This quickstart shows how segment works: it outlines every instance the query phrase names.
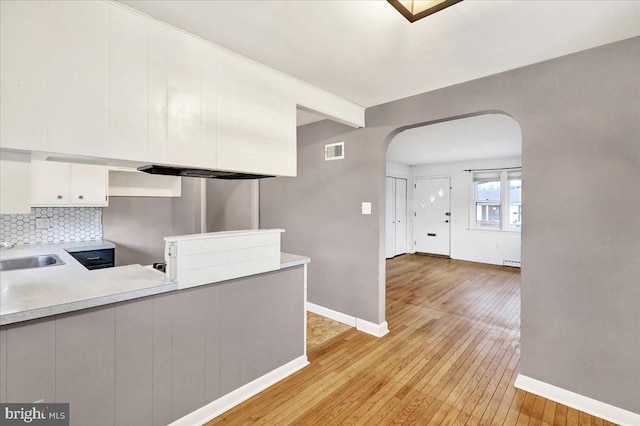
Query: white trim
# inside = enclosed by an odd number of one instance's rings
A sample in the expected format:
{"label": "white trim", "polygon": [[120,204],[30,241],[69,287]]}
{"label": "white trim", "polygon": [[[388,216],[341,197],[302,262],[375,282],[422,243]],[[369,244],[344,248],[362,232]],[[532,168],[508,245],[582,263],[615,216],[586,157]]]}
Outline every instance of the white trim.
{"label": "white trim", "polygon": [[201,179],[200,186],[200,233],[207,233],[207,179]]}
{"label": "white trim", "polygon": [[381,337],[389,333],[388,325],[386,321],[380,324],[377,324],[358,318],[309,302],[307,302],[307,311],[309,311],[325,317],[342,323],[355,328],[360,331],[377,337]]}
{"label": "white trim", "polygon": [[225,395],[210,403],[194,411],[171,423],[172,426],[191,426],[197,424],[204,424],[260,392],[308,365],[309,365],[306,355],[302,355],[286,364]]}
{"label": "white trim", "polygon": [[306,306],[307,311],[309,311],[325,317],[342,323],[352,327],[356,327],[356,318],[328,308],[308,302],[307,301]]}
{"label": "white trim", "polygon": [[[306,262],[303,267],[304,294],[303,298],[305,305],[307,304],[308,290],[308,270]],[[302,343],[305,357],[307,356],[307,312],[306,307],[303,313],[304,323],[304,339]]]}
{"label": "white trim", "polygon": [[556,402],[611,422],[625,426],[640,425],[640,414],[634,413],[582,395],[566,390],[544,382],[519,374],[516,379],[514,386],[519,389]]}
{"label": "white trim", "polygon": [[389,333],[388,325],[386,321],[380,324],[376,324],[362,319],[356,318],[356,329],[365,333],[372,335],[376,337],[382,337]]}
{"label": "white trim", "polygon": [[259,179],[256,179],[251,182],[251,219],[250,217],[251,223],[251,229],[260,229],[259,220],[259,214],[260,198],[259,183],[260,183]]}

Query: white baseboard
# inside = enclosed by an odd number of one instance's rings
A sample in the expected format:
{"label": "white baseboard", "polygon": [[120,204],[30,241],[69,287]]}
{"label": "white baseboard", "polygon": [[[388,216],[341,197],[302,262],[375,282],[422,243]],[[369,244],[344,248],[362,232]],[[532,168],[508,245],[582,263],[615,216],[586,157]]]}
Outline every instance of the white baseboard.
{"label": "white baseboard", "polygon": [[519,374],[516,379],[514,386],[517,388],[570,407],[595,416],[608,421],[624,426],[640,425],[640,414],[634,413],[576,393],[555,386],[523,375]]}
{"label": "white baseboard", "polygon": [[306,305],[308,311],[312,312],[355,328],[358,330],[377,337],[381,337],[385,335],[389,332],[388,325],[386,321],[380,324],[376,324],[362,319],[339,312],[307,301]]}
{"label": "white baseboard", "polygon": [[356,318],[356,328],[361,331],[374,336],[378,337],[382,337],[388,333],[389,333],[388,325],[386,321],[380,324],[376,324],[362,319]]}
{"label": "white baseboard", "polygon": [[305,354],[239,388],[200,408],[171,423],[171,426],[185,426],[202,425],[260,392],[310,364]]}
{"label": "white baseboard", "polygon": [[356,318],[352,316],[318,305],[314,304],[310,302],[306,302],[306,310],[325,317],[342,323],[352,327],[356,327]]}

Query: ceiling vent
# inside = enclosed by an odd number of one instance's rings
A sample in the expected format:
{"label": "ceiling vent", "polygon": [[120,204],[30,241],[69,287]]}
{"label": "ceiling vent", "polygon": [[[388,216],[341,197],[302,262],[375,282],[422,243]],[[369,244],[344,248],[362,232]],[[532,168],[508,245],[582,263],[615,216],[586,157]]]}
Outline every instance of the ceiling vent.
{"label": "ceiling vent", "polygon": [[325,161],[334,160],[344,159],[344,142],[329,144],[325,145]]}

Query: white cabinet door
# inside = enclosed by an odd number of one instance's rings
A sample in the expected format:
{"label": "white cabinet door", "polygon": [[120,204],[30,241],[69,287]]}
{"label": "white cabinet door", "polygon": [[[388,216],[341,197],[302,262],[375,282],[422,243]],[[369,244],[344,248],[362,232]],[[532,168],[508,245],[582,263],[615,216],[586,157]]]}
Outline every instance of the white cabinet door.
{"label": "white cabinet door", "polygon": [[31,166],[31,206],[61,206],[70,204],[69,184],[70,180],[70,166],[68,163],[36,161],[32,161]]}
{"label": "white cabinet door", "polygon": [[108,182],[108,168],[101,166],[77,164],[49,161],[31,161],[31,205],[40,207],[65,206],[108,206],[107,198]]}
{"label": "white cabinet door", "polygon": [[108,110],[108,2],[86,0],[88,1],[53,1],[48,3],[49,11],[48,98],[48,150],[52,152],[103,157],[107,156]]}
{"label": "white cabinet door", "polygon": [[30,154],[21,154],[10,152],[0,152],[0,214],[30,214]]}
{"label": "white cabinet door", "polygon": [[174,164],[183,165],[197,164],[201,153],[202,131],[202,104],[201,100],[202,74],[200,70],[200,42],[184,34],[176,32],[171,32],[168,38],[168,153],[167,161]]}
{"label": "white cabinet door", "polygon": [[108,171],[107,167],[79,164],[71,164],[71,179],[70,184],[71,204],[79,206],[102,206],[107,205],[108,177]]}
{"label": "white cabinet door", "polygon": [[202,135],[200,160],[199,165],[206,168],[217,168],[217,80],[216,76],[217,70],[217,52],[212,46],[203,45],[201,56],[202,88],[201,92],[202,112]]}
{"label": "white cabinet door", "polygon": [[109,157],[113,158],[144,161],[147,151],[147,20],[140,16],[114,5],[109,5],[109,134],[108,149]]}
{"label": "white cabinet door", "polygon": [[168,58],[167,47],[170,29],[156,22],[148,21],[147,26],[148,45],[147,50],[147,124],[147,149],[146,158],[153,163],[167,163],[167,62]]}
{"label": "white cabinet door", "polygon": [[47,146],[46,135],[46,84],[47,32],[47,1],[1,1],[0,6],[0,93],[0,147],[7,148],[41,151],[45,151]]}
{"label": "white cabinet door", "polygon": [[250,61],[226,52],[218,52],[218,119],[217,160],[219,169],[289,176],[296,176],[296,109],[295,101],[287,96],[282,76]]}

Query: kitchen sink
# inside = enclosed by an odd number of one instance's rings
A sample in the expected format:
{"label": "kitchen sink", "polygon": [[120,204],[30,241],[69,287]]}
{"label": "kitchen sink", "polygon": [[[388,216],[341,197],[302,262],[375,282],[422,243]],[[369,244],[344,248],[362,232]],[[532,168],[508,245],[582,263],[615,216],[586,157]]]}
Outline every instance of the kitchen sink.
{"label": "kitchen sink", "polygon": [[18,258],[6,259],[0,261],[0,271],[4,271],[24,269],[40,268],[45,267],[63,265],[65,264],[57,255],[53,254],[41,255]]}

